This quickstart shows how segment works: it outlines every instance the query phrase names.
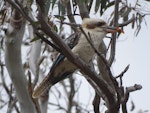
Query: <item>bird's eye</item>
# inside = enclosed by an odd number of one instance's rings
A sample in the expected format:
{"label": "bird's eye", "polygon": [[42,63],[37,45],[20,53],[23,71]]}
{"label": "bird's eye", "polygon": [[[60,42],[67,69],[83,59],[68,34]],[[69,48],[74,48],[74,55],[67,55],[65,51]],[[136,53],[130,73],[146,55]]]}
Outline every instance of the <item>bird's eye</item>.
{"label": "bird's eye", "polygon": [[98,22],[97,26],[102,26],[106,24],[105,22]]}

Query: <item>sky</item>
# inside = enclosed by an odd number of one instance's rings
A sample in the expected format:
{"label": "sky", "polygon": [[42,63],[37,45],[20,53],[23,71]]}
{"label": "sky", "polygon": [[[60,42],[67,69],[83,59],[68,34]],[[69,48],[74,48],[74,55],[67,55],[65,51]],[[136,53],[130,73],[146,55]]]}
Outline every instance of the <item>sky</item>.
{"label": "sky", "polygon": [[117,42],[116,59],[115,63],[113,68],[115,73],[121,72],[129,63],[130,65],[130,67],[126,74],[123,76],[124,85],[129,86],[131,86],[135,84],[141,84],[143,88],[140,91],[132,92],[130,97],[135,103],[136,108],[146,110],[150,110],[150,106],[149,102],[150,98],[150,93],[149,84],[150,76],[149,72],[150,66],[150,44],[149,45],[150,39],[150,16],[146,16],[147,26],[144,25],[144,22],[143,24],[140,32],[137,37],[135,37],[134,32],[134,31],[129,28],[125,28],[125,34],[124,34],[119,38]]}

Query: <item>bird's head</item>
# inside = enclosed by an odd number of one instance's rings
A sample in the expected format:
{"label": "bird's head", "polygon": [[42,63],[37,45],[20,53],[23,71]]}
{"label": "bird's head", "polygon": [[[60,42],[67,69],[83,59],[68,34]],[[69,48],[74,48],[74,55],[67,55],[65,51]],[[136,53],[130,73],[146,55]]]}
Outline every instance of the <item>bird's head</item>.
{"label": "bird's head", "polygon": [[106,22],[104,20],[100,19],[89,18],[85,18],[84,20],[83,18],[82,27],[82,28],[88,30],[88,31],[97,32],[114,33],[117,32],[123,32],[120,28],[116,27],[112,27],[108,26]]}

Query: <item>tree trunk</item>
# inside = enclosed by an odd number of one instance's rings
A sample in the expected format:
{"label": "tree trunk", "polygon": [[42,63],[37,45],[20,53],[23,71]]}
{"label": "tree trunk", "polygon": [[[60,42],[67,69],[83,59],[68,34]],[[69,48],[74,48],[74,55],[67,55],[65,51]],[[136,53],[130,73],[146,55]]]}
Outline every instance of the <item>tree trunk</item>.
{"label": "tree trunk", "polygon": [[35,113],[35,109],[28,91],[28,87],[27,80],[26,80],[22,64],[21,53],[21,45],[24,34],[25,26],[25,22],[24,20],[16,10],[14,10],[11,19],[10,17],[10,22],[8,26],[7,33],[6,31],[5,44],[5,59],[6,67],[8,71],[10,77],[14,86],[21,110],[20,112],[23,113]]}

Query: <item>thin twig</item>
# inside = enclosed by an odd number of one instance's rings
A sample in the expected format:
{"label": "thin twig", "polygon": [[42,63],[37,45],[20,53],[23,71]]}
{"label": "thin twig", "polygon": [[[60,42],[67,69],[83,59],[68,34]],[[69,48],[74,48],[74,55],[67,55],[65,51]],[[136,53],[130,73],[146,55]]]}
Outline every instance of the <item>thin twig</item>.
{"label": "thin twig", "polygon": [[126,65],[128,66],[117,76],[114,78],[119,78],[123,76],[128,70],[130,65]]}
{"label": "thin twig", "polygon": [[[86,34],[82,27],[80,27],[81,32],[82,32],[91,46],[96,53],[103,61],[110,76],[110,79],[113,83],[115,87],[115,90],[117,94],[118,97],[119,95],[119,93],[117,89],[118,89],[118,84],[114,77],[113,76],[110,69],[109,65],[107,61],[104,57],[105,56],[102,56],[99,52],[94,46],[91,40],[90,41],[91,37],[89,32],[88,35]],[[115,94],[112,95],[115,97]],[[114,100],[114,104],[115,106],[115,102]],[[117,106],[119,105],[117,104],[116,104]]]}
{"label": "thin twig", "polygon": [[134,19],[136,19],[134,15],[133,16],[133,17],[127,21],[124,22],[120,24],[118,24],[118,27],[122,27],[126,26],[132,22],[136,20]]}
{"label": "thin twig", "polygon": [[61,52],[59,48],[52,43],[43,36],[44,35],[40,33],[38,29],[40,28],[38,27],[37,27],[36,23],[32,18],[28,16],[28,14],[24,8],[23,7],[21,3],[17,0],[15,0],[16,2],[15,4],[14,2],[10,0],[6,0],[7,2],[13,6],[16,10],[20,12],[20,14],[22,14],[25,19],[26,17],[26,21],[27,19],[33,27],[34,29],[35,34],[42,40],[46,43],[48,44],[58,51]]}
{"label": "thin twig", "polygon": [[81,0],[76,0],[77,3],[80,10],[79,9],[80,13],[81,16],[83,20],[84,17],[85,18],[89,18],[89,13],[86,6],[85,2],[84,2]]}
{"label": "thin twig", "polygon": [[[64,43],[55,32],[55,31],[52,30],[46,21],[43,17],[43,15],[40,9],[39,11],[39,21],[42,26],[41,27],[42,31],[46,33],[47,35],[51,37],[54,42],[62,48],[59,49],[61,49],[63,53],[68,59],[68,60],[74,64],[82,70],[87,76],[88,78],[89,76],[91,80],[92,79],[103,92],[106,96],[108,101],[109,101],[109,105],[108,108],[113,111],[117,111],[116,110],[115,106],[113,106],[115,100],[112,95],[113,95],[109,89],[108,90],[108,85],[102,80],[97,77],[98,75],[94,72],[78,57],[73,54],[66,44],[64,44]],[[39,0],[38,0],[37,4],[39,5],[39,8],[42,7]]]}
{"label": "thin twig", "polygon": [[102,59],[105,64],[107,69],[110,76],[110,78],[113,82],[115,86],[116,85],[117,87],[117,82],[113,76],[110,69],[109,64],[105,58],[94,46],[90,39],[91,39],[90,33],[87,34],[90,36],[87,36],[87,35],[83,29],[84,28],[80,27],[81,32],[84,34],[87,40],[97,55]]}
{"label": "thin twig", "polygon": [[94,109],[94,113],[99,113],[100,111],[100,100],[101,98],[96,92],[95,95],[93,102]]}
{"label": "thin twig", "polygon": [[[15,100],[13,96],[11,94],[13,93],[10,93],[10,91],[7,85],[6,84],[6,83],[4,79],[4,75],[2,73],[1,77],[2,79],[2,83],[4,88],[10,99],[11,100]],[[15,108],[17,113],[21,113],[20,112],[15,102],[14,104],[13,104]]]}
{"label": "thin twig", "polygon": [[126,92],[122,102],[122,109],[123,113],[127,113],[127,104],[126,104],[129,98],[129,94],[134,91],[136,91],[142,89],[142,86],[138,84],[133,85],[135,86],[128,87],[126,88]]}
{"label": "thin twig", "polygon": [[[72,13],[70,0],[66,3],[67,9],[67,15],[69,19],[70,22],[72,23],[76,23],[74,17],[76,15],[72,14]],[[76,27],[75,29],[72,25],[71,28],[75,31],[76,31]],[[74,13],[75,13],[75,12],[74,11]]]}
{"label": "thin twig", "polygon": [[57,46],[47,39],[40,33],[39,34],[39,30],[38,32],[35,28],[34,30],[35,34],[43,41],[55,49],[56,51],[61,52],[61,51],[58,46]]}
{"label": "thin twig", "polygon": [[56,21],[63,24],[70,25],[72,27],[80,27],[82,25],[74,23],[70,23],[62,21]]}

